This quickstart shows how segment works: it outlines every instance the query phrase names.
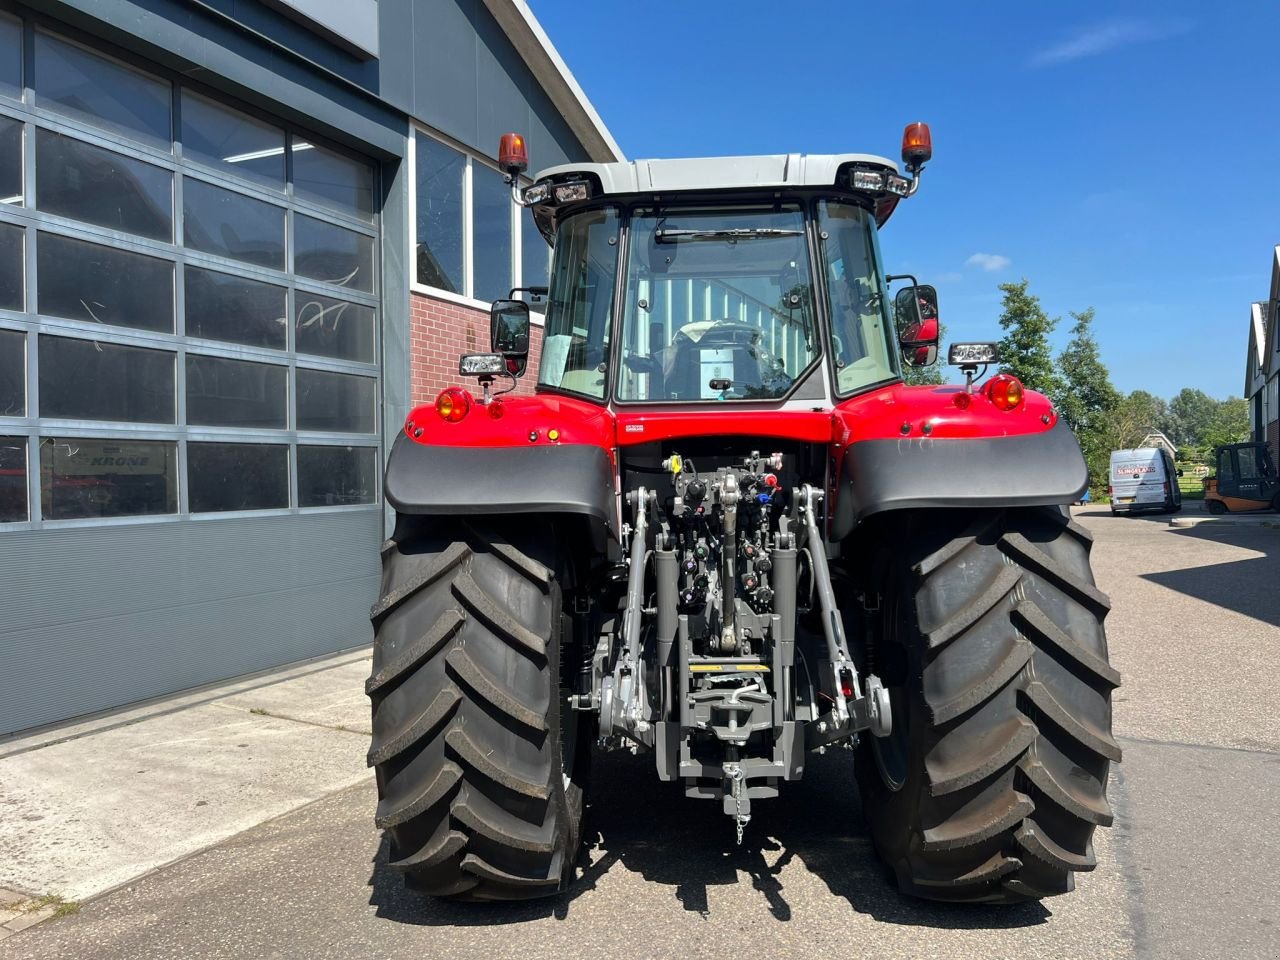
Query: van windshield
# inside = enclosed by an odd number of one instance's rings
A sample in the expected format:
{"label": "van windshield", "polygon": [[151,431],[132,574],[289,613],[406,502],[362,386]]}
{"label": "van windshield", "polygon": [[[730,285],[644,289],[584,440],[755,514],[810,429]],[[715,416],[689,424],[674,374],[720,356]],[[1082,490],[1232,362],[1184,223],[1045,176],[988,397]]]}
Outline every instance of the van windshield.
{"label": "van windshield", "polygon": [[631,222],[617,397],[624,401],[717,401],[774,399],[783,396],[819,354],[809,256],[803,214],[798,204],[764,207],[640,210]]}

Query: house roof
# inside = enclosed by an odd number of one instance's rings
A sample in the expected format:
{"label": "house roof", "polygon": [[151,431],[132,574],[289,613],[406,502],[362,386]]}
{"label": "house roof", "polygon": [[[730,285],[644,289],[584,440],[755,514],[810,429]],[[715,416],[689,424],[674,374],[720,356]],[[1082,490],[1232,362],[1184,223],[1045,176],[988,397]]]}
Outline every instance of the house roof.
{"label": "house roof", "polygon": [[1248,348],[1246,355],[1245,398],[1252,396],[1269,380],[1280,373],[1280,244],[1273,248],[1271,260],[1271,273],[1268,299],[1251,304]]}
{"label": "house roof", "polygon": [[1266,378],[1267,317],[1269,305],[1268,301],[1252,303],[1250,310],[1250,325],[1248,337],[1248,348],[1246,356],[1246,368],[1244,397],[1249,398],[1265,384]]}
{"label": "house roof", "polygon": [[612,162],[624,159],[623,153],[591,103],[524,0],[483,0],[485,5],[562,115],[593,161]]}

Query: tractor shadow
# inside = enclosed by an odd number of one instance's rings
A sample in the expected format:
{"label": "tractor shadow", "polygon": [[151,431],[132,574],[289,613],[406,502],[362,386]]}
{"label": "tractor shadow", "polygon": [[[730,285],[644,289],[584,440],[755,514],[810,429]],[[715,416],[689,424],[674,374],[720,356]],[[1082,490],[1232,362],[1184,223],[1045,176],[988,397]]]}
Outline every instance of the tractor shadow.
{"label": "tractor shadow", "polygon": [[1254,523],[1242,523],[1228,519],[1201,523],[1184,529],[1174,528],[1169,532],[1185,538],[1230,545],[1263,555],[1178,570],[1143,574],[1141,578],[1169,589],[1274,626],[1280,626],[1280,606],[1275,587],[1280,575],[1280,531]]}
{"label": "tractor shadow", "polygon": [[759,896],[773,919],[785,923],[793,917],[781,873],[795,864],[805,867],[853,910],[887,923],[943,929],[1009,929],[1046,923],[1052,912],[1039,903],[1005,907],[929,903],[898,894],[876,856],[862,820],[850,753],[835,749],[822,757],[811,755],[803,782],[784,784],[779,800],[757,802],[742,846],[735,845],[733,826],[715,802],[685,799],[678,784],[657,782],[650,757],[621,753],[597,754],[593,759],[592,784],[578,876],[571,890],[555,898],[509,904],[454,904],[420,897],[405,890],[398,874],[386,868],[385,842],[379,849],[370,883],[378,916],[410,924],[467,926],[521,923],[553,917],[562,920],[589,910],[594,892],[604,877],[619,866],[667,893],[655,891],[655,897],[673,897],[685,912],[711,917],[710,891],[717,887],[740,887],[742,897]]}

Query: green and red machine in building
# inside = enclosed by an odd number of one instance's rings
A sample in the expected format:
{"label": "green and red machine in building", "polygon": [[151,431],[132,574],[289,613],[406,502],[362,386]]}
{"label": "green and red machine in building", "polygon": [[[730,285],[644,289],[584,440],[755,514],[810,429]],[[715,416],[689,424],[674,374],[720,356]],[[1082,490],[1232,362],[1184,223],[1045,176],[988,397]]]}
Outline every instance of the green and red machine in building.
{"label": "green and red machine in building", "polygon": [[[391,453],[384,488],[397,522],[385,549],[371,680],[379,825],[389,831],[391,863],[413,887],[441,897],[507,899],[553,894],[572,881],[593,744],[651,756],[657,778],[721,805],[743,843],[756,802],[783,803],[813,751],[850,746],[872,841],[905,892],[957,901],[1016,902],[1062,893],[1095,864],[1091,833],[1112,820],[1105,785],[1120,751],[1111,734],[1110,692],[1118,685],[1102,626],[1109,605],[1089,572],[1090,537],[1067,512],[1088,481],[1077,441],[1046,399],[1004,374],[976,383],[996,357],[993,344],[952,344],[949,359],[965,373],[964,385],[905,387],[901,364],[933,364],[939,347],[935,290],[884,272],[876,235],[902,200],[915,193],[932,150],[927,126],[913,123],[903,137],[904,168],[873,155],[739,157],[557,166],[518,186],[526,161],[521,137],[504,137],[501,161],[554,251],[550,285],[493,305],[493,352],[460,359],[460,384],[410,413]],[[506,397],[529,353],[530,300],[545,305],[536,395]]]}

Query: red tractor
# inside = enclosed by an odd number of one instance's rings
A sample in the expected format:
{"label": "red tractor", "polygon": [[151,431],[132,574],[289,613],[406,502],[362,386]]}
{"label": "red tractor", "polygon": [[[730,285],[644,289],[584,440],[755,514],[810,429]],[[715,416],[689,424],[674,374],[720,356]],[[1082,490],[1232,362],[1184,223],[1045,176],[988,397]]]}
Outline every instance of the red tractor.
{"label": "red tractor", "polygon": [[965,372],[965,385],[904,387],[901,367],[937,361],[937,298],[933,288],[883,273],[876,236],[901,200],[915,193],[932,148],[927,126],[913,123],[904,136],[905,176],[891,160],[865,154],[768,156],[565,165],[544,171],[522,190],[523,140],[504,136],[502,165],[554,251],[549,288],[522,292],[545,303],[536,395],[511,398],[495,387],[522,375],[530,344],[529,303],[514,299],[493,304],[491,353],[462,357],[459,373],[477,388],[451,387],[410,413],[390,455],[384,490],[398,517],[383,551],[382,596],[373,609],[372,748],[380,799],[375,821],[390,834],[390,862],[413,888],[444,898],[505,900],[554,894],[573,880],[592,744],[651,757],[658,778],[720,805],[741,843],[757,801],[781,802],[811,753],[837,744],[851,749],[871,837],[902,890],[924,898],[1013,903],[1064,893],[1095,863],[1091,834],[1113,820],[1106,796],[1109,764],[1121,756],[1111,732],[1111,692],[1118,684],[1102,626],[1109,605],[1089,570],[1090,538],[1066,510],[1086,490],[1086,467],[1074,437],[1047,400],[1005,374],[975,385],[978,369],[996,360],[993,344],[952,344],[950,360]]}

